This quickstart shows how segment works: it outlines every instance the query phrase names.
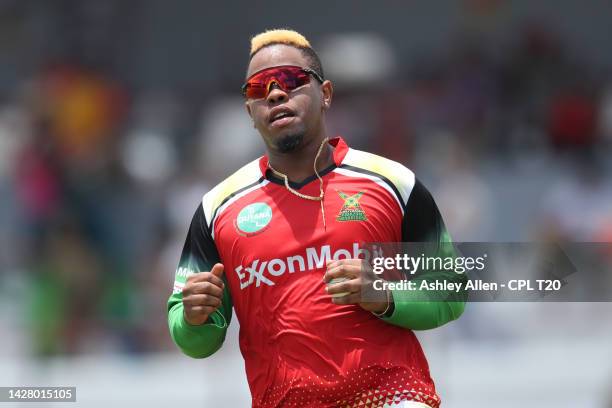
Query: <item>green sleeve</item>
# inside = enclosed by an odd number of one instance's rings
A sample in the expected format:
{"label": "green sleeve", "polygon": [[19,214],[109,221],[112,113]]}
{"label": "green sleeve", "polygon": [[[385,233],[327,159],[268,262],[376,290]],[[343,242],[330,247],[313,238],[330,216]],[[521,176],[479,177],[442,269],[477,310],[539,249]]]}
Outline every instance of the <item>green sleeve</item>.
{"label": "green sleeve", "polygon": [[[415,330],[425,330],[439,327],[460,317],[464,310],[466,297],[465,289],[459,292],[447,291],[393,290],[394,310],[390,315],[382,318],[387,322],[405,328]],[[459,274],[452,272],[438,272],[429,276],[424,276],[413,280],[418,288],[423,279],[431,282],[437,280],[443,280],[455,282],[463,282],[464,287],[466,279],[465,274]]]}
{"label": "green sleeve", "polygon": [[[454,291],[410,290],[392,290],[393,306],[389,313],[381,318],[388,323],[413,330],[425,330],[439,327],[460,317],[464,310],[467,297],[467,293],[463,288],[459,292]],[[435,256],[445,258],[457,256],[455,248],[445,227],[440,213],[431,195],[418,179],[416,181],[405,210],[402,230],[403,242],[424,243],[434,250],[426,252]],[[464,289],[467,278],[466,273],[458,273],[452,270],[422,272],[413,281],[418,289],[422,281],[432,282],[441,281],[461,283]]]}
{"label": "green sleeve", "polygon": [[203,271],[209,271],[215,263],[220,262],[220,258],[206,220],[201,204],[193,217],[175,276],[173,292],[167,301],[168,322],[170,334],[174,342],[183,353],[194,358],[202,358],[210,356],[220,348],[225,338],[227,328],[231,320],[233,306],[228,284],[224,275],[222,278],[225,284],[221,306],[212,314],[204,324],[197,326],[190,325],[185,321],[182,299],[182,290],[189,275]]}
{"label": "green sleeve", "polygon": [[216,352],[223,344],[228,326],[231,320],[232,308],[232,303],[228,287],[226,282],[223,297],[222,304],[208,319],[204,324],[197,326],[191,325],[185,321],[183,311],[182,297],[181,293],[175,293],[171,295],[168,301],[168,321],[170,333],[174,342],[184,354],[194,358],[204,358],[209,356]]}

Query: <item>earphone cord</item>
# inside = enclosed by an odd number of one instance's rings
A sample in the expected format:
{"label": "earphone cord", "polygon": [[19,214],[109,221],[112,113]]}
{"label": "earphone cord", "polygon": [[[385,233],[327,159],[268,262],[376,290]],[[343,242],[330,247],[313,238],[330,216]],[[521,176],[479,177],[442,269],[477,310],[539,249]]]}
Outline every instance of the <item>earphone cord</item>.
{"label": "earphone cord", "polygon": [[322,151],[324,145],[328,142],[327,136],[322,142],[318,150],[314,160],[314,171],[320,183],[320,192],[319,196],[311,196],[303,194],[293,189],[289,184],[288,176],[274,169],[268,162],[268,166],[274,174],[284,179],[285,186],[290,192],[299,197],[305,199],[316,201],[320,201],[321,208],[323,220],[324,230],[326,230],[326,222],[324,206],[324,197],[323,180],[319,173],[317,169],[317,162]]}

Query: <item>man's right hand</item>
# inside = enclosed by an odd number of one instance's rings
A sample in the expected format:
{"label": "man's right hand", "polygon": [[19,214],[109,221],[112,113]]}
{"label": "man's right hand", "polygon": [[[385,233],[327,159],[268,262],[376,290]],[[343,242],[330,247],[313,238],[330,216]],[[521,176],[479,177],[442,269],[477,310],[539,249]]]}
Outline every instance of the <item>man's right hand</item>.
{"label": "man's right hand", "polygon": [[184,318],[187,323],[191,325],[201,325],[206,322],[209,316],[220,307],[223,294],[224,283],[221,278],[224,270],[223,264],[218,263],[213,266],[210,272],[200,272],[189,276],[182,291],[184,312]]}

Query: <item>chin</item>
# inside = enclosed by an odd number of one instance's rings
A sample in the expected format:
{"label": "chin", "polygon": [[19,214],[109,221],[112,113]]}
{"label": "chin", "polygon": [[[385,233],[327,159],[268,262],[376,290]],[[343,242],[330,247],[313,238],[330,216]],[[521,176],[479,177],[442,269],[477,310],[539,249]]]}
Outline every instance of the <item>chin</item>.
{"label": "chin", "polygon": [[280,135],[276,138],[275,143],[277,150],[282,153],[287,153],[295,151],[300,147],[304,138],[304,133],[291,133],[284,135]]}

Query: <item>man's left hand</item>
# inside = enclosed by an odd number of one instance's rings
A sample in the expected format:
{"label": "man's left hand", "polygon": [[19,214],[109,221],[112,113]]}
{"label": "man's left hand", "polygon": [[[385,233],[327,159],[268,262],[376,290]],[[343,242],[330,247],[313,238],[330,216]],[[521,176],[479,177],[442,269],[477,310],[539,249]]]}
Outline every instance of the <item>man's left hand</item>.
{"label": "man's left hand", "polygon": [[[371,265],[363,259],[344,259],[331,261],[327,263],[327,270],[323,279],[327,285],[326,290],[329,295],[346,294],[339,297],[332,297],[332,302],[340,305],[357,304],[365,310],[376,313],[383,313],[389,306],[388,302],[392,301],[391,294],[381,290],[375,290],[373,284],[375,280],[382,279],[373,272]],[[330,284],[331,279],[347,279],[345,281]]]}

